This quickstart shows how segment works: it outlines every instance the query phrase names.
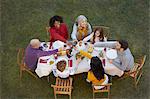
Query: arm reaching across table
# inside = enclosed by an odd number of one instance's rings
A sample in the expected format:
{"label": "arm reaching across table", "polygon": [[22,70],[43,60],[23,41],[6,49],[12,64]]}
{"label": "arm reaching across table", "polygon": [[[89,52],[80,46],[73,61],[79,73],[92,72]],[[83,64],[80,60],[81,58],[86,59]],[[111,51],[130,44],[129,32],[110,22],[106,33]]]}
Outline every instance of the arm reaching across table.
{"label": "arm reaching across table", "polygon": [[106,42],[96,42],[94,45],[94,47],[104,47],[115,48],[115,44],[118,42],[114,41],[108,41]]}
{"label": "arm reaching across table", "polygon": [[80,54],[90,59],[92,58],[92,55],[82,50],[80,50]]}

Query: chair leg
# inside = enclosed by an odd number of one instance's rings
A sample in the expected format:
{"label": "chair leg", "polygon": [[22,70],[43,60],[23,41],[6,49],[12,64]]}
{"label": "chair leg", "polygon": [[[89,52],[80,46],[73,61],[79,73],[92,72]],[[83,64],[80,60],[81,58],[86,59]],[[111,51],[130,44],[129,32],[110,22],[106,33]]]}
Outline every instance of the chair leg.
{"label": "chair leg", "polygon": [[22,84],[22,72],[24,72],[20,69],[19,77],[20,81],[19,79],[20,86],[21,88]]}
{"label": "chair leg", "polygon": [[71,95],[70,93],[69,98],[71,99]]}
{"label": "chair leg", "polygon": [[20,68],[20,73],[19,77],[20,75],[20,81],[22,77],[22,72],[23,72]]}
{"label": "chair leg", "polygon": [[143,73],[142,71],[141,71],[136,81],[136,87]]}
{"label": "chair leg", "polygon": [[47,81],[49,82],[50,81],[49,74],[47,77]]}
{"label": "chair leg", "polygon": [[55,99],[57,99],[56,94],[55,95]]}
{"label": "chair leg", "polygon": [[94,96],[95,93],[93,91],[93,99],[95,98],[95,94]]}
{"label": "chair leg", "polygon": [[126,78],[130,76],[131,75],[125,74],[123,74],[122,77],[121,77],[117,80],[121,80]]}
{"label": "chair leg", "polygon": [[108,93],[108,99],[110,98],[110,90]]}
{"label": "chair leg", "polygon": [[137,78],[136,77],[132,78],[134,79],[134,87],[137,88],[137,86],[136,82]]}

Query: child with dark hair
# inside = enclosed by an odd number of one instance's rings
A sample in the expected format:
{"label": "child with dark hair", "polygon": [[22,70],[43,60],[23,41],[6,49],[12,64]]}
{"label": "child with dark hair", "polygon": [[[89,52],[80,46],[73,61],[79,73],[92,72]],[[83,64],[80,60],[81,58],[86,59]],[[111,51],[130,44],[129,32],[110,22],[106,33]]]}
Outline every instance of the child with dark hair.
{"label": "child with dark hair", "polygon": [[83,41],[87,42],[87,41],[91,40],[89,41],[93,44],[96,42],[100,42],[107,41],[107,37],[104,36],[103,29],[99,27],[100,28],[96,28],[94,32],[88,36],[83,39]]}
{"label": "child with dark hair", "polygon": [[[89,72],[88,71],[87,82],[92,82],[94,84],[98,83],[101,84],[107,84],[108,82],[108,76],[105,74],[103,66],[101,60],[96,56],[97,57],[92,57],[91,59],[91,63],[90,64],[91,68]],[[100,89],[104,87],[105,86],[95,86],[94,85],[95,89]]]}
{"label": "child with dark hair", "polygon": [[68,35],[68,29],[66,24],[64,23],[63,22],[63,18],[60,16],[55,15],[54,17],[53,15],[52,19],[51,17],[49,22],[50,30],[49,28],[50,38],[50,42],[55,42],[53,41],[59,40],[64,42],[67,43]]}

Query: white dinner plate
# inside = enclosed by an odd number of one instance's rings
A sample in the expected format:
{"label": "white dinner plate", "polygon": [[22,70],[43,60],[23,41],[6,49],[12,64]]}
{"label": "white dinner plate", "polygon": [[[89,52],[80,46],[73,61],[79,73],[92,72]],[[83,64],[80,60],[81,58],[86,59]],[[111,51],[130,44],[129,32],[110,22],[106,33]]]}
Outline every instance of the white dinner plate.
{"label": "white dinner plate", "polygon": [[53,46],[53,49],[58,49],[64,47],[65,43],[61,41],[58,40],[54,42],[52,46]]}
{"label": "white dinner plate", "polygon": [[58,57],[58,58],[55,62],[55,66],[59,61],[64,60],[66,61],[66,68],[64,69],[68,69],[68,62],[67,58],[66,58],[62,56],[63,57]]}
{"label": "white dinner plate", "polygon": [[85,45],[83,41],[81,46],[79,45],[79,41],[76,46],[78,50],[85,50],[86,48],[86,47]]}
{"label": "white dinner plate", "polygon": [[109,59],[113,59],[117,58],[117,51],[114,49],[109,49],[111,50],[107,50],[106,53],[106,57]]}

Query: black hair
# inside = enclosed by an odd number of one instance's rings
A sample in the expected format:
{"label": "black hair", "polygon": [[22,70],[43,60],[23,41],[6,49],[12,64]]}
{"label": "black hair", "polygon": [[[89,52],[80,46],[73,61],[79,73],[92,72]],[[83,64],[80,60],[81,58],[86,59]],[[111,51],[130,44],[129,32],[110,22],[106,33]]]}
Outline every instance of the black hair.
{"label": "black hair", "polygon": [[56,15],[54,16],[51,18],[50,18],[49,22],[49,26],[51,27],[55,27],[54,26],[55,21],[60,21],[58,22],[63,23],[63,18],[60,16]]}
{"label": "black hair", "polygon": [[91,70],[89,71],[92,71],[95,77],[99,80],[104,79],[104,74],[105,74],[103,66],[101,60],[96,56],[94,57],[92,57],[91,60],[90,67],[91,65]]}
{"label": "black hair", "polygon": [[124,40],[118,40],[118,41],[121,46],[121,49],[122,47],[125,51],[128,47],[128,42]]}

